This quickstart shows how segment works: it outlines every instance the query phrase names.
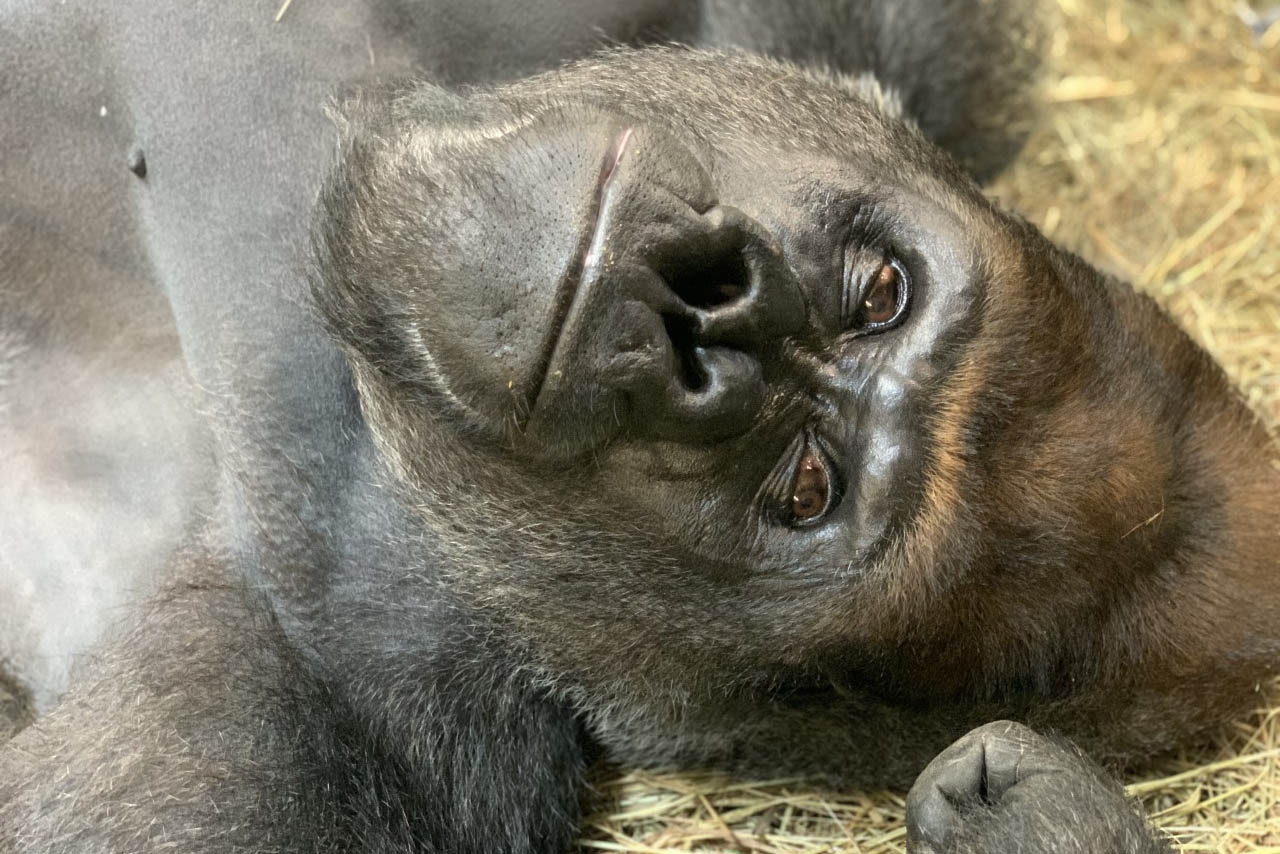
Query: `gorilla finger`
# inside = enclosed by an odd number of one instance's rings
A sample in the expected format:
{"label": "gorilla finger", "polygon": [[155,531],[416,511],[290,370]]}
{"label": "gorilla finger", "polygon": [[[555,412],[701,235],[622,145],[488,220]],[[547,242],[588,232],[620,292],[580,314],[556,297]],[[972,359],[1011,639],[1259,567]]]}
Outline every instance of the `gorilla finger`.
{"label": "gorilla finger", "polygon": [[918,777],[908,794],[906,813],[908,851],[913,852],[946,851],[961,820],[961,811],[980,804],[985,772],[982,737],[978,730],[963,737],[934,758]]}

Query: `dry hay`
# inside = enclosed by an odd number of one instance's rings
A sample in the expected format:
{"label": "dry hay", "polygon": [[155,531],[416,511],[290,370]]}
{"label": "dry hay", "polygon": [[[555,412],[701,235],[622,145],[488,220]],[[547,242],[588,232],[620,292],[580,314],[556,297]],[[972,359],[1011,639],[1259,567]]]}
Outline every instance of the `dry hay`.
{"label": "dry hay", "polygon": [[[1046,115],[1017,165],[992,191],[1007,205],[1029,217],[1052,238],[1152,293],[1220,360],[1270,427],[1280,426],[1280,251],[1273,238],[1280,215],[1280,23],[1249,29],[1250,9],[1231,0],[1057,0],[1062,22],[1052,37]],[[583,852],[755,851],[793,854],[825,852],[898,852],[904,848],[902,793],[828,793],[805,786],[803,781],[734,781],[708,776],[633,773],[601,780],[582,844]],[[1220,732],[1213,744],[1164,760],[1129,787],[1184,850],[1280,854],[1280,681],[1259,688],[1259,710]]]}

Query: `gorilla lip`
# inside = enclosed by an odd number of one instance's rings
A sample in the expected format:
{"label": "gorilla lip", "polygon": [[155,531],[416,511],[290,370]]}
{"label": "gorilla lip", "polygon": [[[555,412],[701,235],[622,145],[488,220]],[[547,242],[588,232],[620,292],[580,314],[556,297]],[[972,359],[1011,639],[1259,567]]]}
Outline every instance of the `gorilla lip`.
{"label": "gorilla lip", "polygon": [[596,192],[588,213],[586,226],[583,230],[566,273],[560,282],[553,300],[549,323],[538,358],[531,373],[531,388],[521,425],[522,430],[535,409],[540,398],[550,370],[550,365],[571,309],[581,285],[584,270],[594,259],[590,257],[592,245],[596,242],[604,196],[635,130],[629,126],[619,133],[609,146],[602,161],[596,185]]}

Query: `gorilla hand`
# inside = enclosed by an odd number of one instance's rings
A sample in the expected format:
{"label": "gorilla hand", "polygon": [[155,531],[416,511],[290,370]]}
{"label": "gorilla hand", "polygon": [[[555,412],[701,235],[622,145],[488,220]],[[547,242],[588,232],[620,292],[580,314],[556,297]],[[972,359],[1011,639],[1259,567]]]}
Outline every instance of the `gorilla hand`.
{"label": "gorilla hand", "polygon": [[1168,852],[1169,846],[1153,834],[1137,807],[1125,797],[1118,785],[1076,751],[1010,721],[997,721],[971,731],[938,755],[918,777],[907,798],[908,851],[912,854],[975,854],[1010,850],[1014,848],[1057,854],[1103,854],[1107,852]]}

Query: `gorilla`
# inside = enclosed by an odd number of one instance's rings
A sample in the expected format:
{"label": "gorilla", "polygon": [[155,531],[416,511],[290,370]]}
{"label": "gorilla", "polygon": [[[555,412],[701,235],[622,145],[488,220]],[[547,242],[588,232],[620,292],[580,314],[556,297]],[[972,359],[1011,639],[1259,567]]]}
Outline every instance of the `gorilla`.
{"label": "gorilla", "polygon": [[279,10],[210,3],[19,3],[3,10],[0,242],[0,366],[6,678],[41,716],[0,751],[0,849],[27,852],[558,852],[571,846],[585,771],[599,755],[634,764],[820,776],[834,785],[909,784],[909,847],[917,852],[1168,850],[1102,770],[1193,737],[1241,708],[1280,654],[1280,474],[1262,463],[1275,449],[1220,370],[1152,301],[1052,244],[978,190],[1020,146],[1035,55],[1032,10],[1015,2],[593,3],[366,2],[334,9],[300,0]]}

